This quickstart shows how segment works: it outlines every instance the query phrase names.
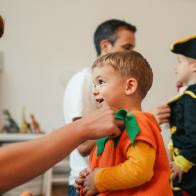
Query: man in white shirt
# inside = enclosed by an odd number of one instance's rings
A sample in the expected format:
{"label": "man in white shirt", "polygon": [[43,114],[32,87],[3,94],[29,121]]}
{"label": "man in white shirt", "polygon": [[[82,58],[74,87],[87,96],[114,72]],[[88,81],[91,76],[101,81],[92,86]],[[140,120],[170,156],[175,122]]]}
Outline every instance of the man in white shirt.
{"label": "man in white shirt", "polygon": [[[83,116],[96,109],[96,102],[94,98],[92,92],[92,88],[91,69],[92,68],[88,67],[75,74],[69,81],[65,91],[64,98],[64,114],[65,122],[68,123],[73,121]],[[132,50],[135,46],[135,39],[136,27],[124,21],[113,19],[104,22],[98,26],[94,34],[94,42],[97,54],[97,56],[100,56],[110,52],[122,51],[127,50]],[[69,178],[68,196],[79,196],[74,187],[75,179],[83,169],[87,168],[87,157],[95,143],[96,142],[92,140],[86,142],[81,145],[70,154],[70,166],[71,172]]]}

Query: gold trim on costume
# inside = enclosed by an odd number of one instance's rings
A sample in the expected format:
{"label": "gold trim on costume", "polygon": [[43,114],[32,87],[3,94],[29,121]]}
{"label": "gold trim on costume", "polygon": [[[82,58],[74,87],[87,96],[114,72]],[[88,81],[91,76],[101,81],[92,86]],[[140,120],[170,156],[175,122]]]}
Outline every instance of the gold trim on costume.
{"label": "gold trim on costume", "polygon": [[176,148],[174,148],[175,155],[179,155],[181,151],[180,149]]}
{"label": "gold trim on costume", "polygon": [[184,172],[187,172],[191,169],[194,164],[195,163],[193,163],[181,155],[177,155],[179,156],[174,156],[174,161],[178,167],[179,166]]}
{"label": "gold trim on costume", "polygon": [[170,130],[172,134],[176,132],[177,128],[176,126],[172,126],[170,129]]}
{"label": "gold trim on costume", "polygon": [[170,153],[170,157],[173,162],[173,160],[174,148],[172,139],[170,138],[168,145],[168,149]]}
{"label": "gold trim on costume", "polygon": [[195,35],[185,38],[182,39],[177,41],[170,46],[170,50],[173,50],[175,45],[178,44],[186,42],[192,39],[196,38],[196,35]]}
{"label": "gold trim on costume", "polygon": [[173,153],[174,149],[173,142],[171,138],[170,139],[168,145],[168,150],[172,151]]}
{"label": "gold trim on costume", "polygon": [[196,99],[196,94],[193,92],[188,90],[183,93],[189,95],[193,98]]}
{"label": "gold trim on costume", "polygon": [[189,90],[185,90],[184,93],[183,93],[180,95],[178,95],[172,99],[167,102],[168,105],[178,100],[185,94],[189,95],[193,98],[195,99],[196,98],[196,94],[193,92]]}
{"label": "gold trim on costume", "polygon": [[168,105],[180,99],[184,94],[184,93],[180,95],[178,95],[172,99],[167,102]]}

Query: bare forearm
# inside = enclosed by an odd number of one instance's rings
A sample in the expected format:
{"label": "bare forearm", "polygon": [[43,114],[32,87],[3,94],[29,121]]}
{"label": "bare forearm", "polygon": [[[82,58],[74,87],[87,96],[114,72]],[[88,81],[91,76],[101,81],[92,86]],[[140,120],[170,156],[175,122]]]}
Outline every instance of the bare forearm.
{"label": "bare forearm", "polygon": [[98,139],[107,136],[117,136],[120,134],[120,130],[117,127],[114,120],[114,112],[107,106],[105,106],[100,109],[92,113],[88,116],[65,126],[42,138],[32,141],[15,144],[6,147],[0,148],[0,193],[14,187],[25,182],[42,173],[59,161],[61,160],[80,144],[87,140]]}
{"label": "bare forearm", "polygon": [[76,147],[84,140],[81,136],[82,127],[78,131],[78,126],[76,131],[71,131],[75,128],[75,124],[71,124],[52,133],[40,139],[34,140],[29,142],[25,142],[11,145],[6,147],[2,147],[0,150],[0,166],[1,170],[0,179],[0,192],[3,192],[13,187],[23,183],[42,173],[61,160],[66,156]]}

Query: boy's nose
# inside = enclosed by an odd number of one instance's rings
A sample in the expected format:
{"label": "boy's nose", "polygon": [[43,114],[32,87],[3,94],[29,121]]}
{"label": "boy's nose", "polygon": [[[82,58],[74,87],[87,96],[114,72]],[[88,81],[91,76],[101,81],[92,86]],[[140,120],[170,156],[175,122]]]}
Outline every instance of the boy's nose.
{"label": "boy's nose", "polygon": [[99,94],[97,90],[93,90],[93,95],[96,96]]}
{"label": "boy's nose", "polygon": [[93,95],[95,96],[99,95],[99,92],[96,86],[95,88],[94,86],[93,91]]}

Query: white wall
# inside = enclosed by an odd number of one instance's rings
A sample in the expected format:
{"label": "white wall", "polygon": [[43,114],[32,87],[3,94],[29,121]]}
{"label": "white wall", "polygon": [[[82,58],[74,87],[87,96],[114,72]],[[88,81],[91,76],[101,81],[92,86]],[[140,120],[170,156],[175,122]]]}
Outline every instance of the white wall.
{"label": "white wall", "polygon": [[121,1],[107,0],[36,0],[0,0],[0,13],[5,19],[6,26],[4,38],[0,40],[0,49],[4,54],[4,68],[3,73],[0,73],[0,111],[4,108],[9,109],[18,122],[21,122],[22,107],[26,105],[26,113],[33,112],[40,121],[43,128],[48,131],[59,126],[63,125],[62,100],[64,88],[70,75],[85,66],[91,65],[96,55],[95,54],[92,38],[96,26],[107,19],[114,18],[123,19],[134,24],[138,27],[137,40],[137,48],[151,62],[154,72],[154,85],[145,102],[144,109],[148,110],[172,97],[175,93],[175,83],[173,65],[176,64],[175,56],[169,52],[168,48],[173,41],[196,33],[195,19],[196,17],[196,0],[125,0]]}

